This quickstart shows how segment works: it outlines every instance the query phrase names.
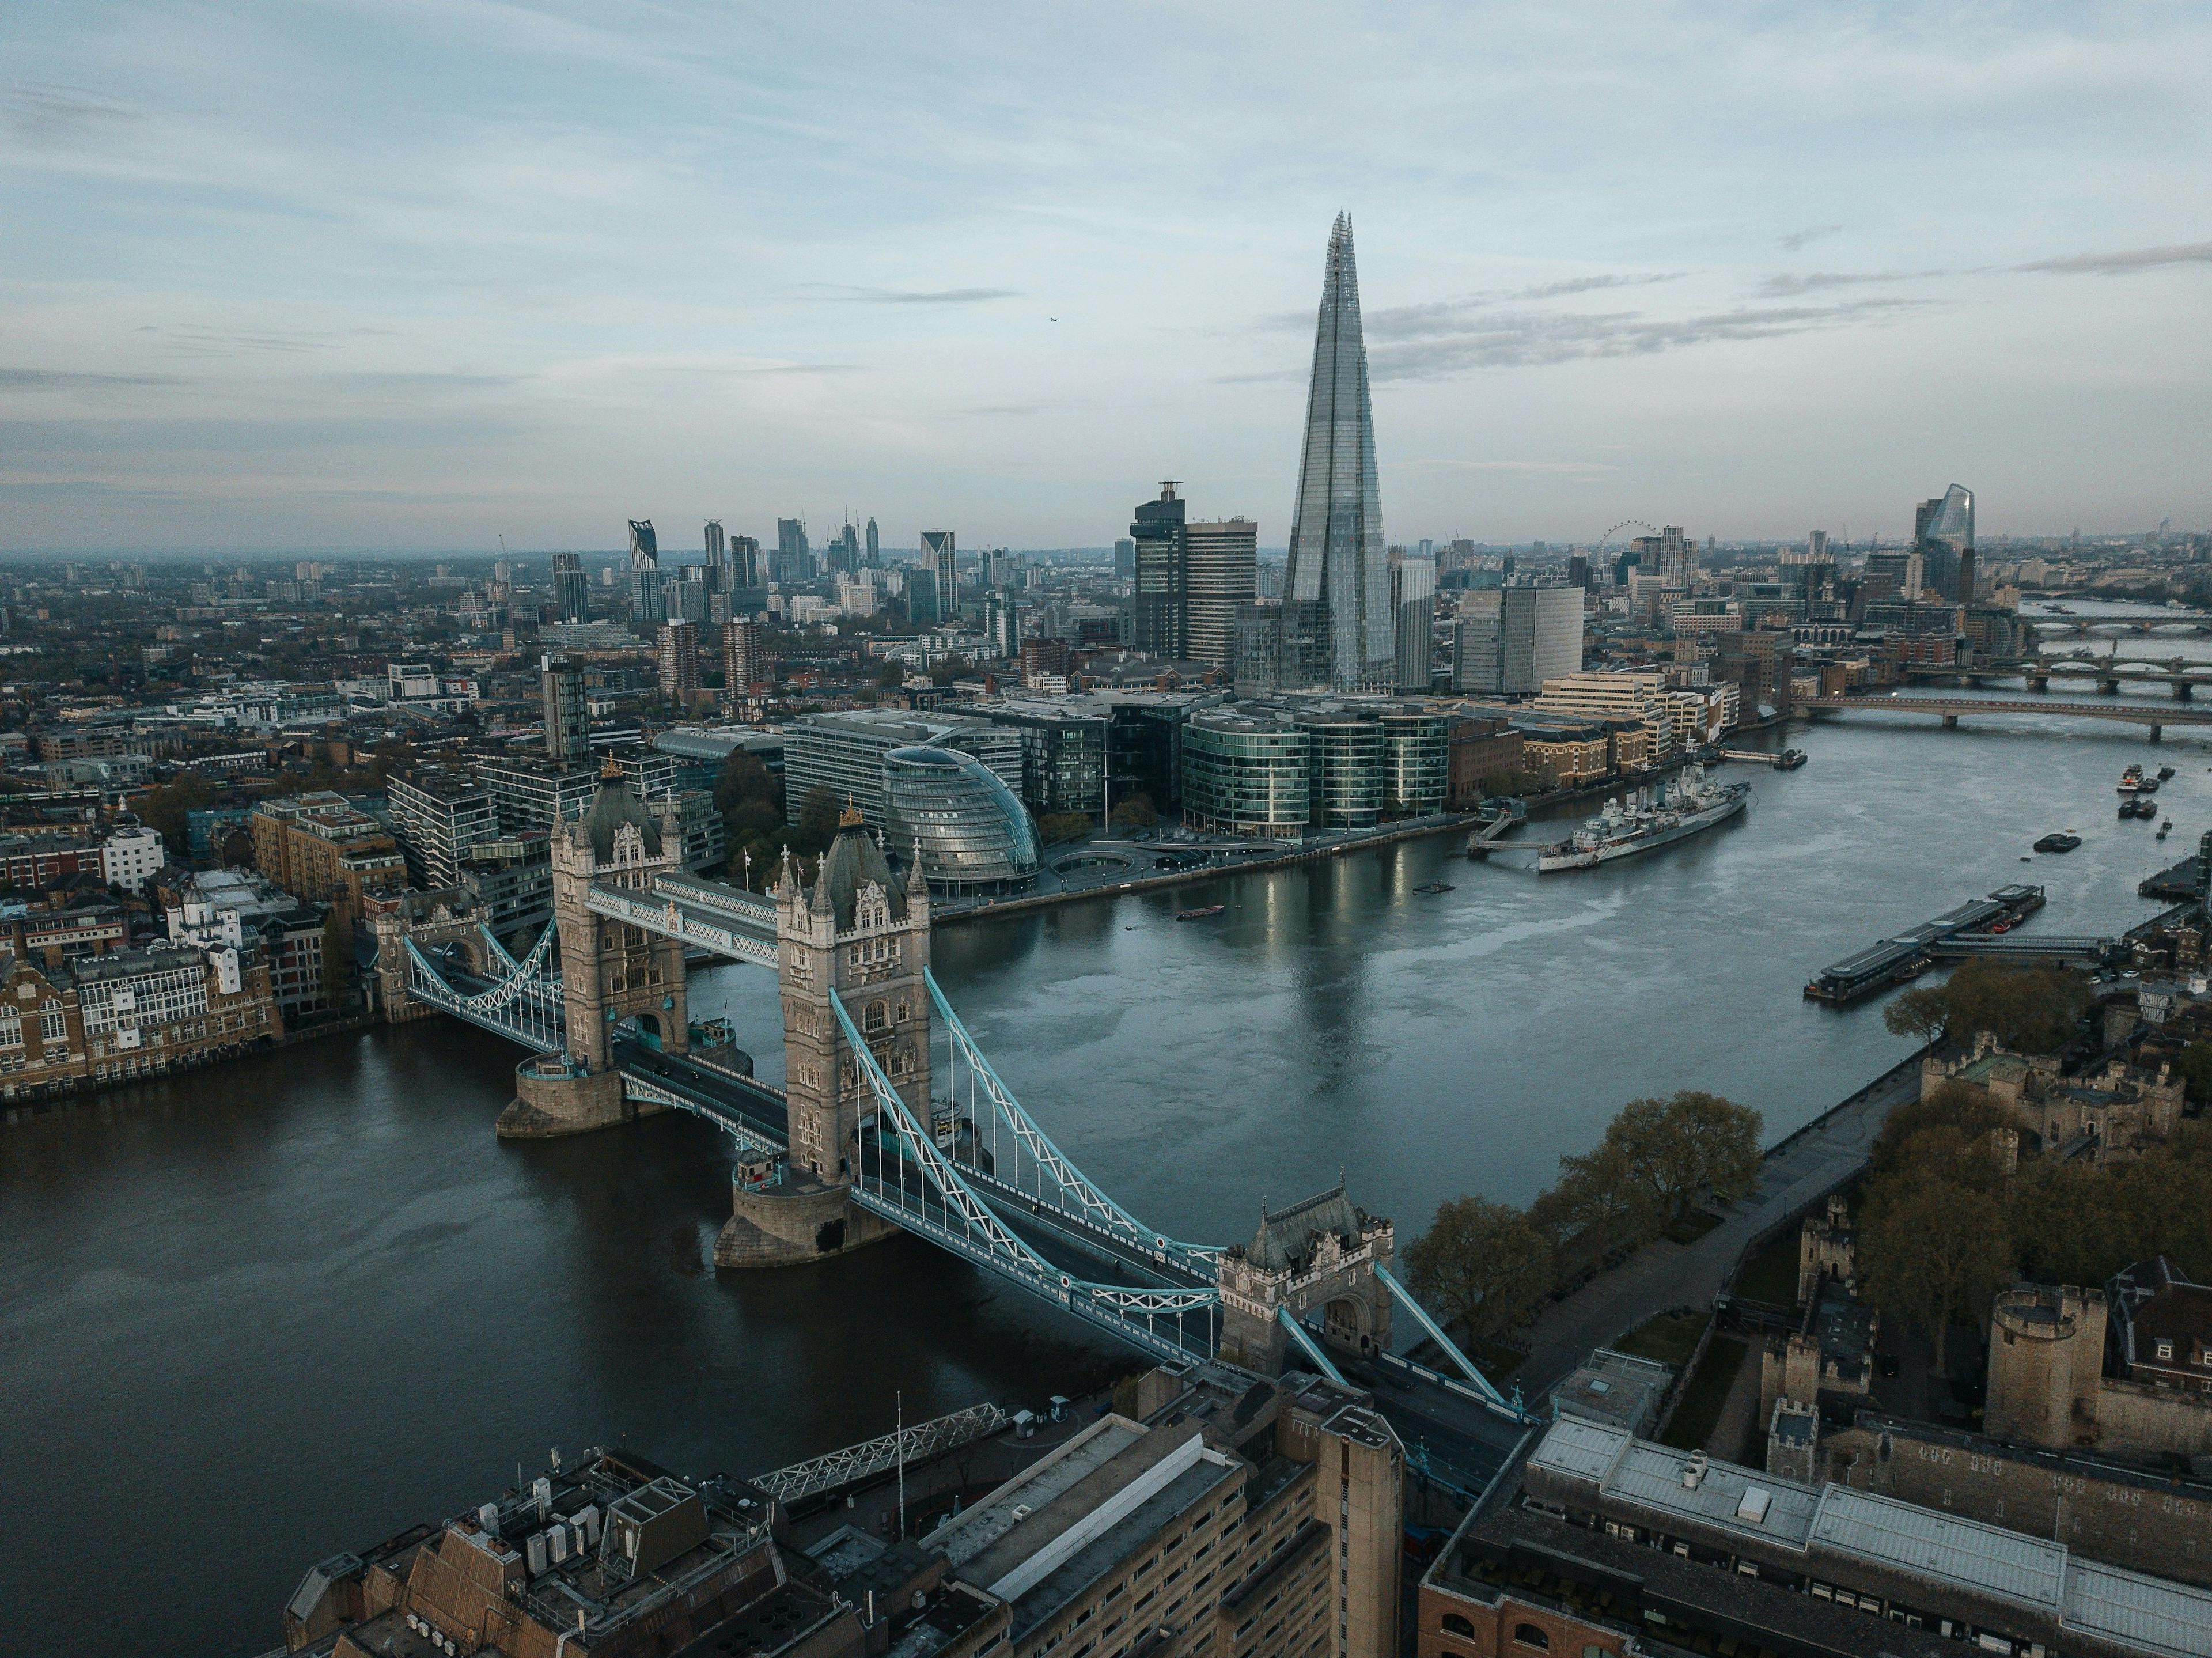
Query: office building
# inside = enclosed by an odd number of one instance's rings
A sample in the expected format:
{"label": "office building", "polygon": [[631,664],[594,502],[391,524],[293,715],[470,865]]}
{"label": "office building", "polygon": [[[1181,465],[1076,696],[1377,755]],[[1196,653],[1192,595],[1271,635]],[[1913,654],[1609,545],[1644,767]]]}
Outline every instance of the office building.
{"label": "office building", "polygon": [[1962,566],[1971,578],[1971,557],[1975,544],[1973,495],[1961,485],[1953,483],[1942,496],[1920,502],[1916,507],[1914,550],[1922,556],[1926,584],[1947,598],[1971,604],[1972,590],[1960,591],[1960,576]]}
{"label": "office building", "polygon": [[100,877],[107,885],[143,895],[149,882],[167,862],[166,845],[159,833],[125,817],[101,840],[100,853]]}
{"label": "office building", "polygon": [[1394,689],[1402,693],[1425,694],[1431,688],[1435,609],[1436,571],[1434,558],[1406,553],[1401,550],[1392,556],[1389,568],[1395,652]]}
{"label": "office building", "polygon": [[[1698,548],[1694,539],[1686,539],[1681,526],[1664,526],[1656,545],[1656,573],[1663,585],[1687,586],[1694,583],[1698,574]],[[1647,560],[1644,568],[1652,568]],[[1651,538],[1640,538],[1648,543]]]}
{"label": "office building", "polygon": [[710,592],[719,592],[726,591],[726,538],[721,521],[710,519],[705,522],[703,537],[706,585]]}
{"label": "office building", "polygon": [[876,519],[872,515],[866,522],[865,532],[865,560],[867,568],[881,568],[882,564],[879,532]]}
{"label": "office building", "polygon": [[657,539],[651,520],[629,520],[629,565],[632,626],[644,629],[657,626],[666,616],[662,592],[662,576],[658,566]]}
{"label": "office building", "polygon": [[1020,622],[1013,591],[1008,587],[992,590],[987,604],[986,624],[988,655],[999,659],[1012,659],[1019,656],[1022,641]]}
{"label": "office building", "polygon": [[1041,852],[1031,817],[1004,780],[973,755],[942,746],[916,745],[891,750],[883,758],[886,847],[908,857],[919,845],[922,869],[933,891],[964,896],[1017,890],[1035,880]]}
{"label": "office building", "polygon": [[937,574],[933,568],[922,566],[908,567],[905,580],[905,601],[909,623],[917,628],[933,627],[946,620],[939,603]]}
{"label": "office building", "polygon": [[1135,542],[1129,537],[1116,538],[1113,545],[1114,556],[1114,572],[1116,578],[1121,580],[1133,579],[1135,574]]}
{"label": "office building", "polygon": [[1864,603],[1872,604],[1889,598],[1917,602],[1928,584],[1924,551],[1917,549],[1909,550],[1871,550],[1866,555],[1860,597]]}
{"label": "office building", "polygon": [[500,834],[507,836],[552,829],[557,823],[582,816],[596,791],[599,770],[595,765],[523,757],[480,759],[473,768],[475,780],[491,798]]}
{"label": "office building", "polygon": [[1129,531],[1135,545],[1135,571],[1133,604],[1133,641],[1139,653],[1167,659],[1185,658],[1186,505],[1177,495],[1177,482],[1162,482],[1158,498],[1139,504]]}
{"label": "office building", "polygon": [[665,622],[658,630],[657,650],[659,689],[663,696],[680,703],[687,694],[697,690],[701,685],[699,653],[700,627],[686,617]]}
{"label": "office building", "polygon": [[1293,517],[1285,583],[1279,681],[1285,687],[1322,686],[1345,691],[1385,689],[1393,677],[1395,658],[1372,418],[1350,217],[1340,214],[1331,233],[1318,315],[1297,497]]}
{"label": "office building", "polygon": [[1271,708],[1206,711],[1184,720],[1181,733],[1181,789],[1185,824],[1194,829],[1266,837],[1297,837],[1310,818],[1312,810],[1311,740],[1296,722]]}
{"label": "office building", "polygon": [[1024,746],[1021,733],[978,719],[934,719],[890,708],[801,715],[787,726],[785,750],[787,818],[796,823],[812,793],[820,789],[840,808],[850,802],[870,828],[884,828],[883,761],[892,749],[921,745],[953,746],[980,758],[1013,791],[1023,786]]}
{"label": "office building", "polygon": [[1582,665],[1583,592],[1577,587],[1557,585],[1512,586],[1465,595],[1455,629],[1454,689],[1474,694],[1530,695],[1540,691],[1545,681],[1578,672]]}
{"label": "office building", "polygon": [[583,672],[578,665],[563,657],[548,653],[541,655],[541,686],[545,751],[555,762],[574,762],[588,752],[587,705]]}
{"label": "office building", "polygon": [[926,530],[920,532],[920,546],[924,568],[934,573],[936,618],[939,623],[957,623],[959,616],[957,550],[955,532],[950,530]]}
{"label": "office building", "polygon": [[588,581],[581,568],[580,555],[572,552],[552,555],[553,607],[556,618],[561,623],[584,623],[589,620]]}
{"label": "office building", "polygon": [[391,777],[387,783],[387,803],[415,886],[426,890],[457,885],[463,857],[477,841],[495,838],[499,831],[497,812],[489,793],[474,779],[458,772],[421,767]]}
{"label": "office building", "polygon": [[771,560],[769,574],[771,584],[786,588],[811,580],[814,575],[812,556],[804,522],[797,519],[779,519],[777,522],[777,545]]}
{"label": "office building", "polygon": [[721,629],[722,668],[726,695],[732,700],[743,698],[756,687],[769,685],[774,679],[774,671],[768,656],[765,629],[757,621],[749,618],[727,622]]}
{"label": "office building", "polygon": [[2172,1658],[2212,1650],[2212,1591],[2084,1558],[2064,1543],[1839,1485],[1819,1485],[1645,1442],[1619,1428],[1568,1417],[1553,1423],[1519,1473],[1474,1508],[1421,1584],[1419,1606],[1420,1652],[1484,1655],[1525,1652],[1761,1651],[1782,1654],[1882,1653],[1917,1658],[1972,1650],[2105,1658]]}
{"label": "office building", "polygon": [[748,535],[731,537],[728,544],[730,589],[733,596],[732,610],[759,609],[759,604],[738,604],[733,597],[739,594],[758,594],[765,586],[761,565],[761,548],[757,539]]}
{"label": "office building", "polygon": [[1184,583],[1182,609],[1182,639],[1177,657],[1228,671],[1234,665],[1237,613],[1255,600],[1257,523],[1244,518],[1188,522],[1184,527]]}

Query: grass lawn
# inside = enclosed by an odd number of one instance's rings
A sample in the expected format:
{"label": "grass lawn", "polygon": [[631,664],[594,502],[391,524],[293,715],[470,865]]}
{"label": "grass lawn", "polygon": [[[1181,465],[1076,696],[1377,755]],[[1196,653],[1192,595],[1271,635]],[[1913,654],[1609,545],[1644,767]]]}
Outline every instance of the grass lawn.
{"label": "grass lawn", "polygon": [[1711,1316],[1704,1313],[1668,1313],[1655,1316],[1626,1337],[1609,1345],[1616,1351],[1657,1360],[1680,1370],[1688,1361]]}
{"label": "grass lawn", "polygon": [[[1466,1348],[1467,1355],[1490,1381],[1496,1384],[1512,1374],[1525,1359],[1526,1355],[1518,1350],[1501,1345],[1478,1343]],[[1439,1367],[1448,1370],[1451,1368],[1447,1363]]]}
{"label": "grass lawn", "polygon": [[1785,1308],[1795,1306],[1797,1292],[1801,1228],[1791,1226],[1753,1255],[1732,1286],[1734,1295]]}
{"label": "grass lawn", "polygon": [[1703,1210],[1694,1209],[1668,1224],[1662,1235],[1672,1242],[1684,1245],[1694,1243],[1715,1228],[1723,1224],[1723,1217]]}
{"label": "grass lawn", "polygon": [[1688,1384],[1661,1442],[1685,1450],[1703,1447],[1712,1434],[1749,1347],[1740,1339],[1716,1336]]}

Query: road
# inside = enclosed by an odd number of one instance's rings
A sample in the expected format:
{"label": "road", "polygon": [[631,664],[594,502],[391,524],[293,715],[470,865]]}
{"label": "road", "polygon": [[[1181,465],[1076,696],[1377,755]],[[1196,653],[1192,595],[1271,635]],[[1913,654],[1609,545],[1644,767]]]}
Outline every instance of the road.
{"label": "road", "polygon": [[1727,1211],[1723,1223],[1689,1246],[1659,1240],[1575,1294],[1550,1305],[1531,1329],[1529,1354],[1515,1376],[1533,1404],[1571,1373],[1593,1348],[1609,1344],[1657,1313],[1679,1305],[1707,1306],[1720,1291],[1741,1250],[1761,1232],[1865,1165],[1873,1143],[1893,1107],[1917,1095],[1920,1062],[1917,1054],[1769,1154],[1755,1191]]}

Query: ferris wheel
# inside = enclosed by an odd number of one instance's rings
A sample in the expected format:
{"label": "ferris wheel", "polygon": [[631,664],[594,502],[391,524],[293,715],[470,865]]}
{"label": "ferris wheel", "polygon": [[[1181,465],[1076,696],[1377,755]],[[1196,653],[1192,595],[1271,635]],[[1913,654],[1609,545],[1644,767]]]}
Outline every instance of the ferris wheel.
{"label": "ferris wheel", "polygon": [[1662,533],[1659,528],[1642,520],[1631,519],[1620,521],[1607,530],[1595,544],[1596,550],[1602,550],[1613,537],[1623,530],[1639,529],[1655,536]]}

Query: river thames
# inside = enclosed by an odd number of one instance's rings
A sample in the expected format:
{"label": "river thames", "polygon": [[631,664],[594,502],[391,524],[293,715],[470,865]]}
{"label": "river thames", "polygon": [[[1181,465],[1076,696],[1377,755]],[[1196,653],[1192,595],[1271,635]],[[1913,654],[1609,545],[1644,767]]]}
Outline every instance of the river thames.
{"label": "river thames", "polygon": [[[711,1129],[675,1116],[567,1142],[502,1145],[491,1134],[517,1054],[489,1035],[441,1021],[340,1038],[71,1106],[0,1131],[0,1482],[11,1509],[0,1566],[0,1645],[50,1654],[246,1654],[277,1644],[279,1609],[309,1563],[490,1497],[558,1448],[621,1439],[683,1472],[757,1472],[889,1430],[898,1392],[909,1420],[992,1398],[1012,1408],[1133,1367],[1135,1361],[924,1243],[902,1239],[816,1268],[719,1276],[705,1262],[727,1207],[728,1151]],[[1904,1053],[1872,1004],[1840,1012],[1802,999],[1810,974],[1878,936],[2014,880],[2049,887],[2035,931],[2114,933],[2154,911],[2134,890],[2212,823],[2212,736],[2173,726],[2154,749],[2136,726],[2046,718],[1994,720],[1948,732],[1925,717],[1853,714],[1790,732],[1811,763],[1790,774],[1728,767],[1758,789],[1748,818],[1649,858],[1554,878],[1458,857],[1455,837],[1416,841],[1304,866],[939,929],[937,975],[1006,1080],[1066,1149],[1136,1212],[1186,1237],[1249,1236],[1263,1199],[1285,1204],[1346,1175],[1355,1199],[1413,1234],[1441,1200],[1467,1191],[1522,1202],[1630,1096],[1698,1086],[1758,1107],[1778,1139]],[[728,1014],[768,1078],[781,1073],[770,979],[733,966],[694,978],[694,1012]],[[2114,780],[2134,760],[2177,767],[2158,802],[2176,829],[2115,820]],[[2051,829],[2085,837],[2071,856],[2021,859]],[[2207,654],[2194,639],[2124,643],[2124,654]],[[1178,924],[1176,908],[1215,902],[1218,920]]]}

